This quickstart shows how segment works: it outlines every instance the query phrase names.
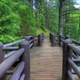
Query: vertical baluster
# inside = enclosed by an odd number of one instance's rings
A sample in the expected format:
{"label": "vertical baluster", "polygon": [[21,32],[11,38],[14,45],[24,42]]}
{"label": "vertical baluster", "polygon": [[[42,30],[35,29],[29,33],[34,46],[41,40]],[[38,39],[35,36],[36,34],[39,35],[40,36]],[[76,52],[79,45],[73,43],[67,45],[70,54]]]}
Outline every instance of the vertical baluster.
{"label": "vertical baluster", "polygon": [[41,35],[38,35],[38,46],[41,46]]}

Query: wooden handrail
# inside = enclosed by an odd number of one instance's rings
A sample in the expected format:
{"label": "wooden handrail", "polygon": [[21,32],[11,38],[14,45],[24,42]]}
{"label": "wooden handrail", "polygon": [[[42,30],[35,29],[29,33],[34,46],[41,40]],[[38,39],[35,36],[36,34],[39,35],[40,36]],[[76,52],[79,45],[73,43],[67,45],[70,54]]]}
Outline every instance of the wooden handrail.
{"label": "wooden handrail", "polygon": [[[77,44],[79,45],[75,44],[75,41],[74,43],[72,39],[63,39],[61,40],[63,44],[62,48],[63,46],[63,76],[62,74],[63,78],[61,79],[66,80],[75,80],[73,76],[74,74],[72,72],[72,68],[76,76],[78,76],[80,79],[80,70],[78,68],[78,64],[80,64],[80,63],[79,59],[77,62],[77,59],[80,55],[80,48],[79,44]],[[74,58],[73,55],[78,55],[77,56],[77,58]],[[74,53],[75,54],[73,54],[73,53]]]}
{"label": "wooden handrail", "polygon": [[14,55],[15,51],[12,51],[4,55],[5,60],[6,59],[11,56]]}
{"label": "wooden handrail", "polygon": [[[37,36],[39,37],[27,36],[22,39],[11,43],[5,44],[0,43],[0,80],[3,80],[3,76],[7,74],[8,70],[12,71],[11,72],[11,75],[13,73],[12,77],[8,80],[30,80],[30,54],[29,49],[30,49],[36,44],[34,43],[36,40],[37,44],[40,44],[41,45],[43,41],[43,34],[42,33]],[[16,69],[14,73],[14,66]],[[9,69],[12,68],[13,68],[13,71]],[[3,54],[6,53],[8,54]],[[16,67],[17,65],[17,69]]]}
{"label": "wooden handrail", "polygon": [[76,43],[74,44],[80,45],[80,41],[79,43],[77,40],[72,39],[73,43]]}
{"label": "wooden handrail", "polygon": [[75,80],[73,76],[72,75],[71,71],[68,71],[68,75],[70,79],[71,80]]}
{"label": "wooden handrail", "polygon": [[15,45],[17,45],[25,40],[26,39],[23,39],[10,43],[4,45],[4,48],[7,47]]}
{"label": "wooden handrail", "polygon": [[11,47],[3,47],[3,50],[18,50],[19,49],[18,45],[17,47],[13,46],[15,47],[9,46]]}
{"label": "wooden handrail", "polygon": [[56,35],[54,33],[50,33],[49,35],[50,43],[51,41],[51,46],[55,46],[56,45],[55,41],[56,43]]}
{"label": "wooden handrail", "polygon": [[42,33],[38,35],[38,46],[41,46],[44,39],[44,34]]}
{"label": "wooden handrail", "polygon": [[11,56],[5,60],[0,64],[0,78],[4,75],[6,71],[10,68],[17,59],[23,54],[24,50],[25,49],[21,49],[19,50],[14,52],[14,55]]}
{"label": "wooden handrail", "polygon": [[70,64],[72,68],[78,76],[79,78],[80,76],[80,72],[77,65],[75,64],[73,60],[69,58],[68,61],[69,59],[69,64]]}
{"label": "wooden handrail", "polygon": [[24,62],[21,62],[16,69],[16,70],[12,76],[10,80],[19,80],[24,69]]}
{"label": "wooden handrail", "polygon": [[20,80],[24,80],[25,76],[23,73],[20,79]]}
{"label": "wooden handrail", "polygon": [[59,36],[58,35],[54,33],[50,33],[49,35],[49,39],[52,47],[58,45],[59,43]]}
{"label": "wooden handrail", "polygon": [[[80,70],[78,69],[78,65],[80,65],[80,43],[75,40],[71,39],[68,35],[67,37],[61,36],[59,34],[58,38],[59,36],[59,43],[63,50],[63,64],[62,73],[63,71],[62,76],[62,80],[75,80],[75,79],[73,76],[75,72],[75,75],[79,77],[80,79]],[[50,41],[52,45],[52,47],[55,43],[54,44],[55,40],[55,34],[54,33],[50,33]],[[74,73],[72,72],[73,69]],[[78,58],[79,58],[79,59],[78,60]]]}

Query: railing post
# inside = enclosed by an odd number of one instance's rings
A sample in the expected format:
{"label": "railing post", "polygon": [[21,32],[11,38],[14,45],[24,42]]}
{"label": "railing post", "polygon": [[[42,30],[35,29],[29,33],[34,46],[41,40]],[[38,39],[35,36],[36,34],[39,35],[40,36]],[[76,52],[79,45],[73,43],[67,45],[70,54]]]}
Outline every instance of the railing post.
{"label": "railing post", "polygon": [[[4,54],[3,49],[3,45],[4,44],[0,43],[0,62],[1,64],[4,60]],[[1,79],[0,77],[0,80],[5,80],[5,76],[4,75]]]}
{"label": "railing post", "polygon": [[49,37],[50,43],[51,41],[51,34],[50,32]]}
{"label": "railing post", "polygon": [[55,35],[51,33],[50,34],[50,38],[51,46],[55,46],[55,40],[56,42],[55,38]]}
{"label": "railing post", "polygon": [[52,34],[52,46],[55,46],[55,34]]}
{"label": "railing post", "polygon": [[4,44],[0,43],[0,62],[1,64],[4,59],[4,54],[3,49],[3,45]]}
{"label": "railing post", "polygon": [[71,43],[71,41],[72,40],[68,39],[67,40],[66,39],[64,43],[63,41],[63,65],[62,76],[62,80],[68,80],[68,74],[69,64],[68,59],[70,55],[70,47],[67,45]]}
{"label": "railing post", "polygon": [[38,35],[38,46],[41,46],[41,35]]}
{"label": "railing post", "polygon": [[61,46],[61,35],[59,35],[59,46]]}
{"label": "railing post", "polygon": [[59,35],[59,46],[62,46],[63,45],[62,40],[64,40],[65,37],[63,35]]}
{"label": "railing post", "polygon": [[29,45],[28,41],[24,40],[21,44],[21,47],[24,48],[24,52],[23,59],[25,63],[24,66],[24,71],[23,71],[25,75],[25,76],[24,80],[30,80],[30,58]]}

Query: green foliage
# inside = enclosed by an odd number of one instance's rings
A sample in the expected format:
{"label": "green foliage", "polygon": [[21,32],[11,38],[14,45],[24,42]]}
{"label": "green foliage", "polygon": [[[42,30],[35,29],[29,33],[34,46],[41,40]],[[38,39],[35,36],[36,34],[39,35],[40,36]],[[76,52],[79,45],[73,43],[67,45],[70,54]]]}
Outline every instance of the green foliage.
{"label": "green foliage", "polygon": [[[33,10],[32,6],[31,5],[28,1],[22,0],[0,0],[0,41],[5,43],[8,42],[13,41],[21,37],[21,36],[30,35],[36,35],[39,29],[40,32],[42,32],[46,31],[44,27],[45,27],[45,18],[44,11],[45,13],[44,6],[44,0],[40,1],[42,0],[39,1],[38,8],[37,10]],[[36,15],[37,13],[37,17]]]}
{"label": "green foliage", "polygon": [[[11,1],[1,0],[0,3],[0,41],[7,42],[5,41],[13,40],[11,37],[16,35],[17,33],[20,29],[19,24],[20,26],[20,18],[18,14],[16,14],[10,6],[8,2],[9,2]],[[17,27],[16,28],[16,26],[17,26]]]}
{"label": "green foliage", "polygon": [[51,0],[47,3],[47,7],[48,19],[48,25],[49,23],[48,29],[52,32],[58,33],[58,20],[59,22],[58,18],[59,18],[58,12],[59,14],[58,8],[59,8],[57,4],[58,4],[58,0]]}
{"label": "green foliage", "polygon": [[[22,36],[24,33],[25,35],[30,32],[34,34],[35,32],[35,20],[34,15],[31,8],[28,4],[29,3],[25,4],[25,2],[17,0],[18,1],[14,0],[16,1],[10,0],[5,1],[7,0],[1,0],[0,3],[0,41],[5,42],[13,41],[14,40],[18,38],[20,34]],[[23,27],[24,29],[26,31],[23,31]]]}
{"label": "green foliage", "polygon": [[73,0],[69,1],[71,2],[68,1],[67,3],[69,3],[65,6],[68,6],[68,10],[69,10],[68,14],[66,14],[66,18],[64,31],[65,35],[69,35],[73,38],[79,40],[80,40],[80,11],[78,7],[77,10],[74,6],[75,2],[74,4]]}
{"label": "green foliage", "polygon": [[50,23],[49,28],[51,31],[52,32],[58,33],[58,11],[56,7],[49,9],[49,25]]}
{"label": "green foliage", "polygon": [[[37,35],[42,32],[46,35],[48,36],[49,31],[53,32],[58,33],[59,14],[58,15],[59,11],[59,7],[58,4],[59,0],[49,0],[47,3],[46,0],[34,0],[38,2],[35,4],[36,8],[37,9],[33,9],[32,4],[27,1],[29,0],[0,0],[0,41],[6,43],[6,42],[10,42],[20,38],[21,37],[27,35]],[[69,35],[73,38],[78,39],[80,39],[80,14],[80,10],[78,9],[75,10],[74,5],[73,7],[74,3],[73,0],[69,0],[71,1],[66,1],[65,8],[68,12],[65,17],[66,17],[65,22],[64,33],[65,35]]]}
{"label": "green foliage", "polygon": [[4,43],[8,42],[8,43],[19,39],[19,37],[14,35],[15,36],[7,35],[0,35],[0,41]]}
{"label": "green foliage", "polygon": [[49,30],[43,27],[42,28],[38,28],[36,32],[36,36],[40,34],[40,33],[44,33],[46,35],[44,36],[49,36]]}
{"label": "green foliage", "polygon": [[[5,3],[0,2],[0,34],[12,34],[12,33],[16,34],[17,32],[18,29],[19,31],[19,16],[14,13],[11,9],[11,7],[10,9],[8,5],[5,5]],[[17,27],[16,28],[16,26],[17,26]]]}
{"label": "green foliage", "polygon": [[19,15],[21,19],[21,24],[20,25],[21,31],[20,29],[21,33],[22,36],[30,34],[35,34],[36,27],[35,26],[35,16],[33,12],[31,7],[27,4],[23,4],[25,3],[21,4],[23,3],[17,5],[18,7],[17,12]]}

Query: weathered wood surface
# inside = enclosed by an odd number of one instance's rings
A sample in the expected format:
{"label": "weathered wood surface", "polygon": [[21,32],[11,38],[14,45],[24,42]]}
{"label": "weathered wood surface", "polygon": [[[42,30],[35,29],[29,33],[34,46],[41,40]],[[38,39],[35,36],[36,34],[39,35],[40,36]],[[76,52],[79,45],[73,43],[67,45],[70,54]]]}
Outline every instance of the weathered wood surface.
{"label": "weathered wood surface", "polygon": [[31,80],[61,80],[62,72],[62,49],[59,47],[52,47],[51,48],[50,43],[47,39],[42,43],[44,44],[40,47],[33,48],[33,50],[31,52],[31,65],[30,63],[31,67]]}

